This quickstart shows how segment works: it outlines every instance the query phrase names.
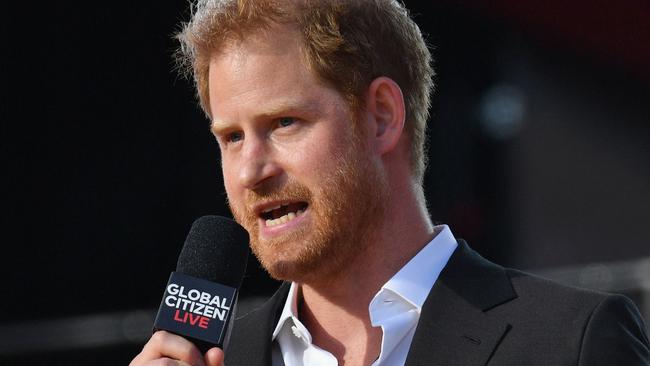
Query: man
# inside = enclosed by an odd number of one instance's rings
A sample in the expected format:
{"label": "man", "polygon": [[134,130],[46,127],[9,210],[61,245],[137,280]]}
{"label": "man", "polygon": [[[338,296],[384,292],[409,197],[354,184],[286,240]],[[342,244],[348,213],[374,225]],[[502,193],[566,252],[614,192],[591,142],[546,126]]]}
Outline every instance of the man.
{"label": "man", "polygon": [[[420,32],[400,3],[391,0],[301,1],[199,1],[192,19],[180,35],[183,53],[192,69],[203,109],[208,115],[220,147],[224,180],[230,206],[236,220],[250,232],[252,249],[268,273],[286,282],[266,305],[236,321],[225,357],[228,365],[643,365],[650,363],[644,325],[634,305],[624,297],[571,289],[487,262],[453,236],[447,226],[432,226],[423,197],[424,141],[432,73],[429,54]],[[225,354],[215,347],[203,355],[189,342],[168,332],[156,332],[131,365],[220,365]]]}

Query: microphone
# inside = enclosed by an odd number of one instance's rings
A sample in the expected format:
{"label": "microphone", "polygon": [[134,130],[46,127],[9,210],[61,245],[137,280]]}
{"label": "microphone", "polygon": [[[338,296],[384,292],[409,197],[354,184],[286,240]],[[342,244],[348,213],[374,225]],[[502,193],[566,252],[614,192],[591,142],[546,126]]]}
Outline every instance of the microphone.
{"label": "microphone", "polygon": [[179,256],[176,271],[171,273],[154,325],[154,330],[166,330],[186,338],[195,344],[203,353],[215,346],[223,348],[227,343],[234,316],[237,295],[243,279],[249,252],[249,239],[247,231],[232,220],[218,216],[202,216],[194,222]]}

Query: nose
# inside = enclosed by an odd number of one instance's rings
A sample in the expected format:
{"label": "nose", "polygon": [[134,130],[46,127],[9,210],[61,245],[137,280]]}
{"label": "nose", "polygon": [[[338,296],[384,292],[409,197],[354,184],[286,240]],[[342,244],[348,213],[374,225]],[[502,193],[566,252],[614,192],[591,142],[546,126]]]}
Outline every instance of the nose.
{"label": "nose", "polygon": [[278,174],[281,170],[274,158],[271,149],[263,137],[255,136],[248,136],[245,140],[241,157],[239,173],[239,181],[242,186],[248,189],[254,189]]}

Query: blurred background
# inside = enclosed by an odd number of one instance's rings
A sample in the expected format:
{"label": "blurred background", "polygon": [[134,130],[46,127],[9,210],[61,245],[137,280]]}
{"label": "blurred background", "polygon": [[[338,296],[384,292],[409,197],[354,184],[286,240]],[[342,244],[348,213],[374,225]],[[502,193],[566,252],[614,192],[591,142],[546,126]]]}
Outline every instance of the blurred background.
{"label": "blurred background", "polygon": [[[186,0],[132,2],[7,2],[0,13],[2,36],[0,120],[2,160],[2,294],[0,298],[0,365],[126,365],[148,339],[154,313],[192,220],[204,214],[228,215],[220,172],[218,148],[195,101],[192,86],[175,75],[171,56],[177,44],[171,39],[180,22],[190,17]],[[484,256],[501,264],[535,272],[568,284],[628,294],[650,319],[650,21],[650,3],[644,0],[601,1],[441,1],[428,2],[405,1],[434,49],[438,77],[429,134],[430,167],[425,181],[432,218],[447,223]],[[242,292],[242,308],[252,307],[277,287],[252,259]]]}

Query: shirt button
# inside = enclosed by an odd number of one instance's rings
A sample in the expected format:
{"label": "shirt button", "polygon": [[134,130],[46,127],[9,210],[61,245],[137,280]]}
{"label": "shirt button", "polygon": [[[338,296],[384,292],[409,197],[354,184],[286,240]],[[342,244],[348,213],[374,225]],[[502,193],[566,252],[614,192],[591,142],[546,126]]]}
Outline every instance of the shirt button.
{"label": "shirt button", "polygon": [[299,330],[296,326],[292,326],[291,329],[295,337],[300,338],[301,338],[301,335]]}

